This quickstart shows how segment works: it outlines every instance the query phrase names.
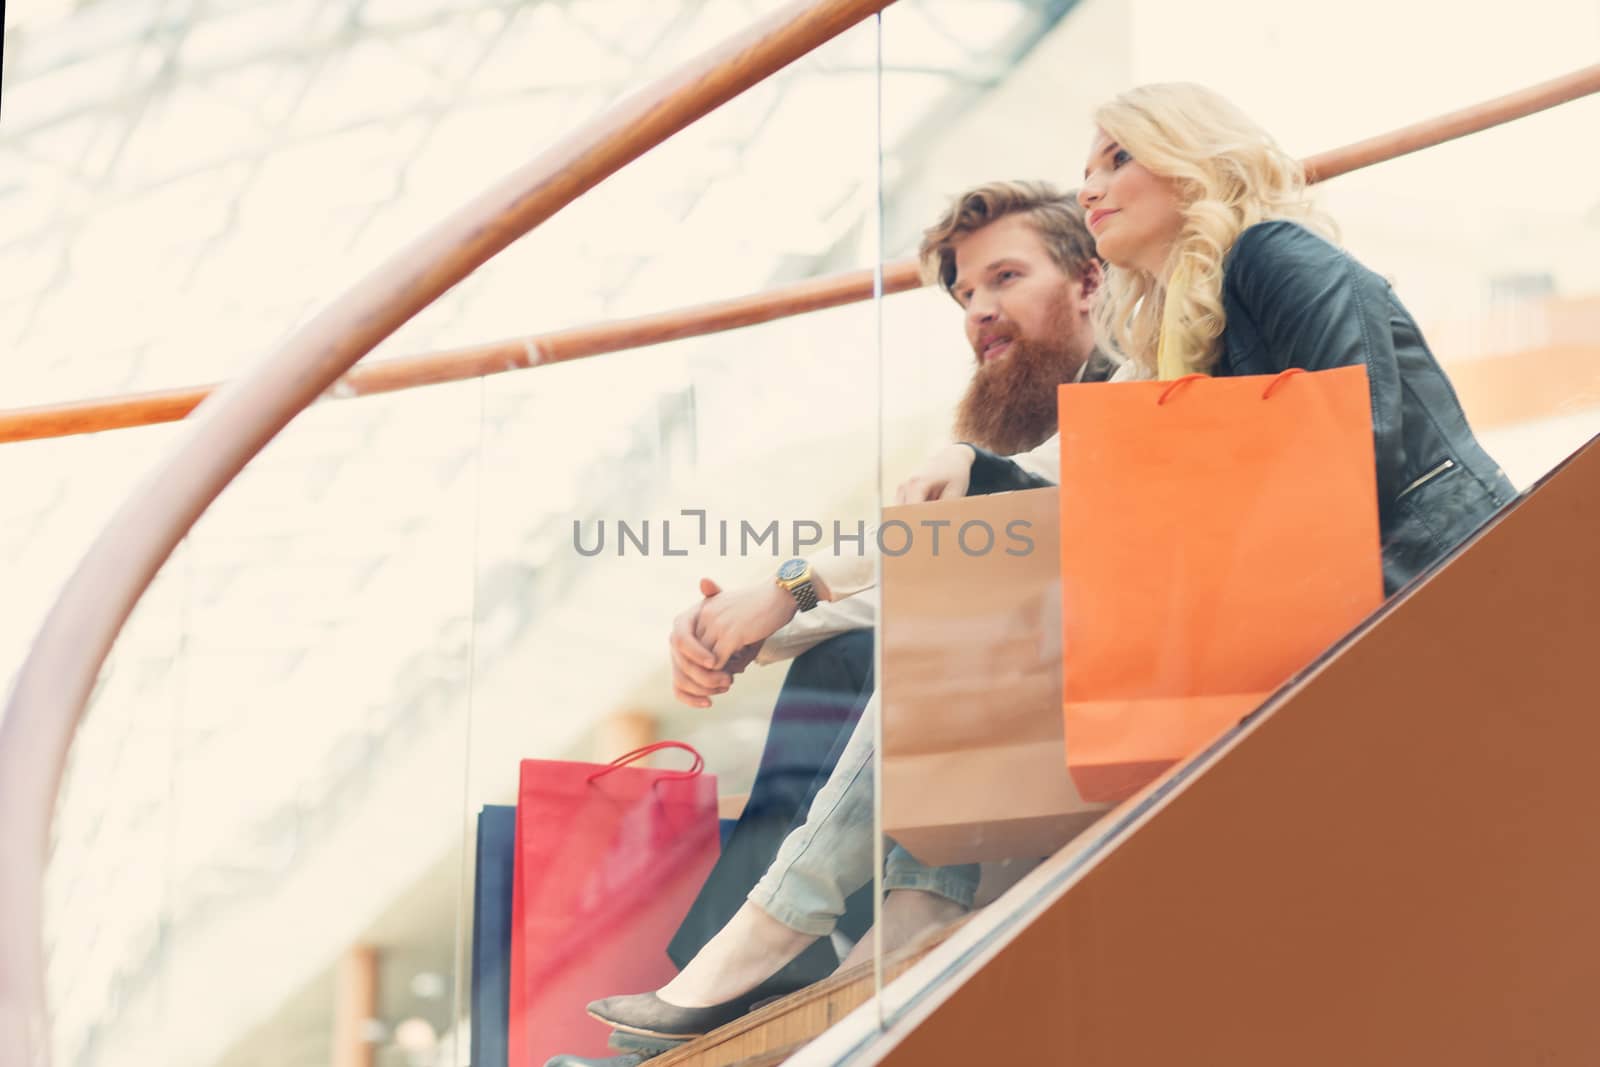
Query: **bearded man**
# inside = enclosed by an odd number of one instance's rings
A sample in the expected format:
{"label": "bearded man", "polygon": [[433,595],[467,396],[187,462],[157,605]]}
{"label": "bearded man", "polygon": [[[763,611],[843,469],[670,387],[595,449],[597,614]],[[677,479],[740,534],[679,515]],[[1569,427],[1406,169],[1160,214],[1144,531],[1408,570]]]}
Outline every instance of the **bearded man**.
{"label": "bearded man", "polygon": [[[684,966],[745,903],[745,895],[766,871],[786,833],[804,815],[818,786],[827,779],[873,688],[872,635],[876,598],[859,595],[873,584],[873,559],[859,556],[792,560],[780,567],[778,580],[726,591],[703,579],[701,599],[675,621],[670,644],[675,696],[690,706],[707,707],[751,661],[764,664],[796,658],[774,711],[755,786],[734,835],[670,948],[673,959]],[[1055,477],[1056,387],[1065,382],[1107,380],[1119,365],[1096,349],[1090,309],[1103,277],[1077,198],[1041,182],[991,182],[956,197],[943,217],[925,231],[918,255],[930,280],[938,282],[962,309],[965,334],[975,362],[974,374],[958,405],[953,436],[984,454],[1008,456],[1037,473]],[[939,897],[946,880],[910,881],[892,889],[886,914],[904,929],[885,931],[887,940],[898,941],[947,916],[949,902]],[[837,958],[823,939],[763,986],[774,991],[806,984],[833,969]],[[857,894],[837,928],[857,939],[870,919],[871,904],[867,889]],[[939,498],[938,489],[914,477],[896,493],[901,502]],[[705,1005],[725,1000],[719,989],[668,990]]]}
{"label": "bearded man", "polygon": [[[958,408],[954,437],[1004,456],[1036,450],[1056,433],[1056,387],[1064,382],[1104,380],[1118,365],[1096,349],[1089,314],[1103,275],[1081,214],[1069,211],[1060,194],[1040,183],[995,183],[965,194],[939,224],[927,231],[922,248],[923,261],[966,313],[964,329],[978,365]],[[1036,239],[1057,270],[1040,270],[1032,237]]]}
{"label": "bearded man", "polygon": [[[670,642],[674,695],[687,705],[707,708],[748,664],[795,659],[776,706],[757,777],[742,817],[668,952],[684,970],[657,994],[593,1004],[590,1013],[610,1021],[608,1006],[627,1015],[643,1002],[648,1019],[622,1021],[612,1042],[626,1053],[604,1063],[609,1067],[636,1064],[676,1042],[652,1042],[640,1034],[703,1032],[734,1017],[755,1001],[811,983],[839,965],[833,939],[791,930],[747,896],[768,871],[786,835],[805,819],[813,797],[833,771],[872,693],[874,603],[871,556],[790,559],[770,581],[727,591],[703,578],[700,599],[675,620]],[[1119,367],[1095,348],[1090,309],[1103,275],[1077,199],[1042,182],[995,182],[967,191],[925,233],[918,255],[930,280],[937,280],[964,311],[964,329],[976,366],[955,416],[955,438],[982,456],[1009,456],[1026,468],[1053,478],[1058,384],[1108,379]],[[884,911],[886,949],[950,920],[970,906],[977,868],[931,869],[891,860]],[[835,930],[858,941],[871,920],[870,884],[842,903]],[[944,487],[917,476],[898,488],[900,502],[938,499]],[[550,1062],[573,1067],[603,1062],[564,1055]]]}
{"label": "bearded man", "polygon": [[[958,197],[943,217],[926,231],[918,253],[926,274],[938,281],[964,311],[964,330],[977,367],[958,408],[954,434],[968,457],[1002,455],[1053,481],[1059,464],[1055,451],[1057,385],[1069,382],[1105,381],[1119,371],[1120,365],[1096,349],[1090,311],[1104,275],[1076,198],[1041,182],[1010,181],[985,184]],[[708,579],[702,581],[703,599],[676,619],[670,643],[675,697],[689,706],[709,707],[711,697],[727,691],[735,674],[751,661],[768,663],[790,658],[831,634],[872,624],[876,610],[852,599],[872,585],[874,566],[870,556],[793,559],[779,566],[776,580],[725,592]],[[899,504],[941,499],[941,488],[919,474],[896,490]],[[922,470],[936,471],[939,452]]]}

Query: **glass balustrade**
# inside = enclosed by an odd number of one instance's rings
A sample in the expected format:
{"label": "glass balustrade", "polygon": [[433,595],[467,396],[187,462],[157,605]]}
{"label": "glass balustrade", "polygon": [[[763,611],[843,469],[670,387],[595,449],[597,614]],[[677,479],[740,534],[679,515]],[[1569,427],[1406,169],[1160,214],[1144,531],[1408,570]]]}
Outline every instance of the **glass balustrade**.
{"label": "glass balustrade", "polygon": [[[934,952],[914,980],[885,989],[876,1017],[890,1024],[935,989],[967,948],[1008,929],[1021,909],[1107,851],[1129,820],[1185,772],[1182,767],[1381,604],[1380,561],[1391,592],[1443,549],[1408,550],[1406,521],[1459,536],[1495,509],[1486,503],[1463,521],[1451,480],[1493,482],[1498,464],[1510,500],[1600,432],[1600,351],[1596,350],[1593,181],[1580,148],[1600,106],[1589,98],[1446,145],[1339,177],[1313,190],[1349,254],[1390,283],[1445,373],[1427,404],[1446,418],[1454,395],[1492,464],[1442,451],[1425,463],[1413,454],[1381,478],[1382,514],[1375,505],[1370,461],[1348,461],[1372,440],[1366,391],[1344,400],[1327,380],[1256,381],[1252,398],[1229,394],[1250,383],[1074,385],[1061,400],[1061,444],[1046,444],[1052,487],[991,494],[995,466],[967,499],[893,507],[895,488],[938,443],[990,433],[1003,453],[1029,447],[1048,433],[1008,435],[1045,405],[1054,431],[1055,389],[1034,405],[1017,402],[1028,378],[1018,369],[1007,391],[995,387],[1027,326],[1028,296],[980,273],[1017,241],[1002,237],[966,245],[974,302],[1000,308],[991,324],[935,287],[884,301],[885,528],[899,522],[897,550],[883,560],[881,827],[895,885],[929,891],[884,908],[907,926],[879,957],[884,981]],[[1452,40],[1492,40],[1517,58],[1488,66],[1451,47],[1427,79],[1403,75],[1438,25],[1421,13],[1372,8],[1371,18],[1272,15],[1249,5],[1077,4],[969,108],[949,115],[926,145],[886,145],[884,223],[889,256],[909,254],[958,192],[998,180],[1041,179],[1069,191],[1083,184],[1097,105],[1134,84],[1192,80],[1217,89],[1302,158],[1537,82],[1588,63],[1597,35],[1591,12],[1550,2],[1529,19],[1463,12],[1451,19]],[[963,333],[966,321],[994,348],[998,364],[981,367]],[[891,54],[899,20],[924,5],[896,5],[883,19]],[[954,946],[930,950],[951,920],[970,915]],[[1300,407],[1296,416],[1251,415],[1245,403]],[[1272,363],[1243,350],[1243,373],[1263,374]],[[1016,411],[1014,419],[983,419],[977,402]],[[885,83],[884,111],[893,113],[903,87]],[[1426,446],[1411,412],[1405,447]]]}
{"label": "glass balustrade", "polygon": [[[972,943],[1014,924],[1020,903],[1107,844],[1132,806],[1376,607],[1384,594],[1377,545],[1279,582],[1294,605],[1357,588],[1258,671],[1217,642],[1262,627],[1250,607],[1285,538],[1390,521],[1335,464],[1298,477],[1256,462],[1219,481],[1240,521],[1208,524],[1194,486],[1141,482],[1163,450],[1104,405],[1121,392],[1164,414],[1218,411],[1217,437],[1243,442],[1249,417],[1223,381],[1079,388],[1050,488],[975,481],[959,499],[901,505],[900,489],[959,439],[1025,452],[1054,430],[1053,382],[996,373],[1040,356],[1005,325],[968,337],[972,298],[933,285],[912,293],[520,373],[311,407],[228,488],[161,571],[109,658],[69,763],[46,879],[46,933],[56,1063],[526,1065],[557,1055],[669,1057],[686,1038],[742,1017],[750,1034],[782,1011],[836,1019],[864,1003],[874,1026],[893,1023],[937,981],[938,966],[886,987],[953,936]],[[83,71],[72,22],[113,51],[143,48],[96,8],[8,33],[5,153],[30,161],[24,198],[0,204],[37,223],[1,251],[19,352],[33,360],[17,403],[226,377],[405,241],[606,105],[776,5],[369,6],[344,37],[306,10],[207,11],[175,59],[182,74],[142,121],[81,88],[68,111],[12,90]],[[1383,38],[1284,15],[1158,3],[903,0],[641,158],[469,278],[381,347],[376,359],[604,322],[910,256],[958,192],[1001,179],[1079,184],[1097,102],[1130,84],[1192,78],[1224,92],[1301,157],[1550,76],[1591,57],[1593,14],[1550,0],[1519,22],[1461,12],[1462,38],[1496,41],[1494,66],[1441,57],[1437,77],[1351,80],[1351,49],[1373,70],[1405,71],[1431,26],[1387,5]],[[1316,193],[1352,255],[1390,281],[1426,337],[1482,446],[1522,492],[1600,430],[1593,193],[1578,155],[1597,105],[1583,102],[1332,181]],[[57,586],[118,501],[185,432],[180,425],[0,447],[7,487],[5,665],[14,670]],[[1276,381],[1283,454],[1352,455],[1348,387]],[[1210,717],[1153,747],[1098,722],[1140,700],[1201,701]],[[51,126],[105,175],[69,197],[45,150]],[[232,148],[206,140],[217,109],[243,107],[261,127]],[[1395,489],[1428,495],[1462,473],[1444,456]],[[733,1051],[777,1051],[814,1033],[774,1028]],[[1249,677],[1223,692],[1195,688],[1217,661]],[[1057,301],[1038,320],[1044,332],[1082,327]],[[776,580],[791,558],[808,561],[788,592]],[[273,34],[311,41],[291,63]],[[702,640],[724,669],[692,665]],[[121,130],[128,154],[93,148]]]}

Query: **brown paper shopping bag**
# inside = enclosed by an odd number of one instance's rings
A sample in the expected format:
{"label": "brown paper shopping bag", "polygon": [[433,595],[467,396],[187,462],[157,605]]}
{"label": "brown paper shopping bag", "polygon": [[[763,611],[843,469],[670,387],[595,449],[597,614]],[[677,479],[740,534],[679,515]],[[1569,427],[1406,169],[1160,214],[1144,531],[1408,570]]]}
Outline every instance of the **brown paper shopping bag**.
{"label": "brown paper shopping bag", "polygon": [[883,530],[882,645],[882,800],[885,832],[925,863],[936,865],[1051,854],[1098,818],[1107,806],[1084,801],[1063,765],[1063,747],[1057,490],[1041,489],[885,509]]}
{"label": "brown paper shopping bag", "polygon": [[1062,565],[1066,762],[1086,798],[1120,801],[1215,738],[1380,605],[1383,595],[1370,401],[1366,371],[1358,366],[1320,372],[1288,371],[1284,375],[1060,387]]}

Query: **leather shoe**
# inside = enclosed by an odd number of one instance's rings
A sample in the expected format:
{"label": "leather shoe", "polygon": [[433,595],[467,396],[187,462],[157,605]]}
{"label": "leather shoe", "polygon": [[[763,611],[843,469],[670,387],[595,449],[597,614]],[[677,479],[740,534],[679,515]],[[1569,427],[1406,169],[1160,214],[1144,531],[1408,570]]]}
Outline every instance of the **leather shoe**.
{"label": "leather shoe", "polygon": [[688,1042],[682,1039],[648,1037],[614,1029],[607,1039],[610,1047],[619,1052],[640,1054],[647,1058],[656,1056],[680,1047]]}
{"label": "leather shoe", "polygon": [[765,991],[753,990],[749,993],[717,1005],[699,1008],[679,1007],[662,1000],[654,992],[606,998],[589,1004],[587,1009],[590,1016],[620,1031],[649,1037],[687,1039],[699,1037],[748,1013],[756,1002],[770,996]]}

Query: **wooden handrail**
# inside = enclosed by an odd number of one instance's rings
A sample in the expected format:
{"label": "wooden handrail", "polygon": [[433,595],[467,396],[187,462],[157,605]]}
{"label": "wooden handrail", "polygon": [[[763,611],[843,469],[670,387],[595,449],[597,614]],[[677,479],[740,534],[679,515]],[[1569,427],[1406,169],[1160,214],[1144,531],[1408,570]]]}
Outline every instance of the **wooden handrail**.
{"label": "wooden handrail", "polygon": [[[402,390],[614,352],[723,331],[868,299],[872,294],[871,272],[854,270],[736,298],[618,322],[585,326],[553,333],[385,361],[351,371],[332,388],[331,395],[344,398]],[[1515,120],[1600,91],[1600,65],[1595,65],[1502,97],[1307,158],[1303,163],[1309,182],[1316,183]],[[183,419],[221,385],[204,385],[141,394],[0,411],[0,444],[169,422]],[[885,264],[884,293],[907,291],[920,285],[912,260]]]}
{"label": "wooden handrail", "polygon": [[1600,91],[1600,63],[1531,87],[1308,158],[1303,163],[1308,182],[1319,182],[1531,115]]}
{"label": "wooden handrail", "polygon": [[[716,333],[870,299],[874,291],[874,271],[858,270],[803,281],[740,297],[667,312],[439,352],[379,361],[352,369],[333,385],[326,395],[338,398],[365,396],[507,372]],[[183,420],[223,383],[0,412],[0,444],[73,435]],[[889,294],[910,290],[922,285],[915,260],[905,259],[883,265],[883,292]]]}
{"label": "wooden handrail", "polygon": [[194,412],[195,427],[114,513],[61,591],[15,681],[0,726],[0,1046],[6,1063],[48,1064],[50,1047],[43,981],[42,880],[51,818],[69,747],[99,669],[134,605],[181,538],[228,483],[291,420],[373,347],[483,263],[606,177],[718,106],[893,2],[889,0],[796,0],[607,112],[509,175],[350,289],[246,374],[217,390]]}

